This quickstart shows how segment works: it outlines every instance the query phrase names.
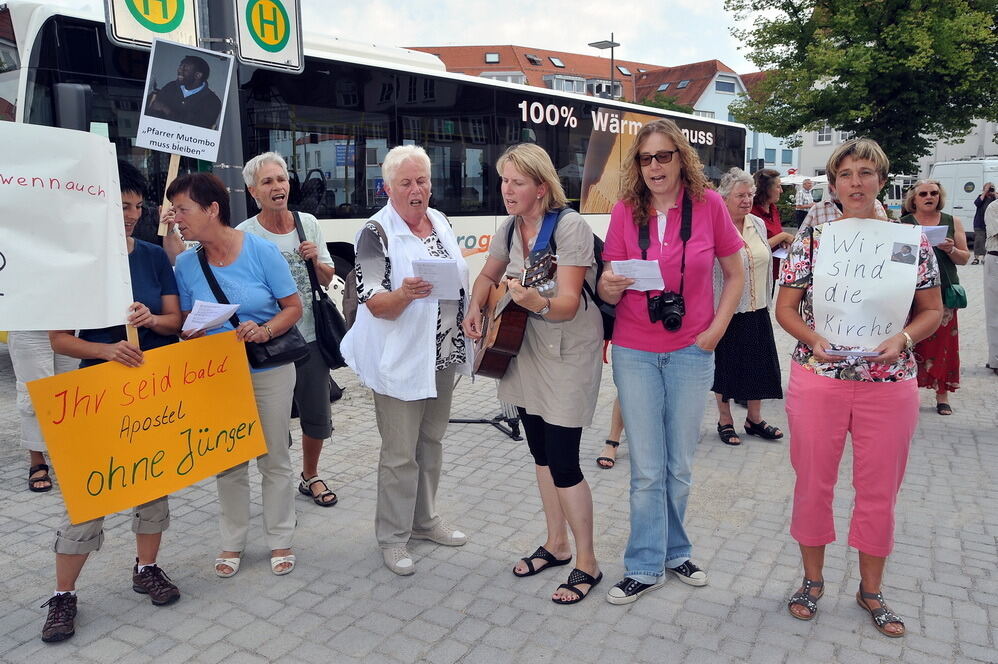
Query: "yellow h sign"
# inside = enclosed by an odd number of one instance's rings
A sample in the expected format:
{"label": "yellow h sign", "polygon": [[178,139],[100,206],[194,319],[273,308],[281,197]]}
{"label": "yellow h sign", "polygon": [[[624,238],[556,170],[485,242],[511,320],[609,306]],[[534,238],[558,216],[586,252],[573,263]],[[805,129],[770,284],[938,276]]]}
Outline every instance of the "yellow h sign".
{"label": "yellow h sign", "polygon": [[290,37],[290,24],[287,12],[280,0],[251,0],[247,5],[246,19],[250,34],[259,47],[270,52],[277,52],[285,47]]}

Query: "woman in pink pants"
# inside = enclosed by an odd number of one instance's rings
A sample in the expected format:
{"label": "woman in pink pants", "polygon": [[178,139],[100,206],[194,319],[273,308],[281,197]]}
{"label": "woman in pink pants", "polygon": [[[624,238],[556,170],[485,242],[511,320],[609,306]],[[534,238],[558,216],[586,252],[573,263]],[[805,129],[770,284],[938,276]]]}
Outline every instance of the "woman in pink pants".
{"label": "woman in pink pants", "polygon": [[[817,602],[824,593],[823,566],[825,545],[835,540],[832,509],[833,493],[847,433],[852,435],[855,501],[847,543],[859,551],[860,587],[856,597],[860,606],[871,614],[876,629],[890,638],[904,635],[904,621],[887,606],[880,591],[885,562],[893,546],[895,500],[903,479],[910,442],[917,424],[919,404],[913,344],[931,335],[940,323],[942,313],[938,269],[930,245],[922,234],[914,276],[915,290],[909,320],[898,333],[876,346],[877,357],[835,356],[828,353],[849,348],[831,344],[816,329],[812,304],[812,264],[827,224],[800,229],[782,269],[776,315],[779,324],[799,341],[794,352],[786,400],[790,437],[791,461],[796,474],[791,534],[800,545],[804,574],[803,584],[789,600],[788,610],[796,619],[811,620],[817,612]],[[826,173],[842,204],[842,219],[859,218],[873,224],[889,223],[876,219],[875,198],[886,182],[890,162],[874,140],[860,138],[844,142],[829,158]],[[847,250],[836,254],[836,259],[850,258]]]}

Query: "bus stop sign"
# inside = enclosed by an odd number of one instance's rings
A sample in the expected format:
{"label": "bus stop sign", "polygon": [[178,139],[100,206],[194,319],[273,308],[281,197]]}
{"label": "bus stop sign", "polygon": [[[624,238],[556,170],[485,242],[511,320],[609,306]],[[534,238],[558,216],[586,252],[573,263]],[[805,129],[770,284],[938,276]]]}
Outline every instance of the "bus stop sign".
{"label": "bus stop sign", "polygon": [[197,0],[105,0],[106,23],[109,39],[118,45],[135,48],[150,49],[152,41],[155,37],[197,47],[201,16],[199,14]]}
{"label": "bus stop sign", "polygon": [[234,0],[237,29],[237,58],[243,63],[271,69],[300,73],[304,67],[300,17],[300,0]]}

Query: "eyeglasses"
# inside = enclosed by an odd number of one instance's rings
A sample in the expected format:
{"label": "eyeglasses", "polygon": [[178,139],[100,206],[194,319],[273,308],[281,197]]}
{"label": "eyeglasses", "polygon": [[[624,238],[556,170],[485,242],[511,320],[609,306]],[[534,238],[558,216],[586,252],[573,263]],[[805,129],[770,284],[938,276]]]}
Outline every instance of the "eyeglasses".
{"label": "eyeglasses", "polygon": [[935,197],[939,195],[939,191],[921,191],[917,192],[917,196],[924,198],[930,196]]}
{"label": "eyeglasses", "polygon": [[678,149],[669,151],[669,150],[660,151],[654,154],[640,154],[636,156],[636,161],[642,166],[646,166],[650,165],[653,158],[660,164],[667,164],[671,162],[674,154],[679,153]]}

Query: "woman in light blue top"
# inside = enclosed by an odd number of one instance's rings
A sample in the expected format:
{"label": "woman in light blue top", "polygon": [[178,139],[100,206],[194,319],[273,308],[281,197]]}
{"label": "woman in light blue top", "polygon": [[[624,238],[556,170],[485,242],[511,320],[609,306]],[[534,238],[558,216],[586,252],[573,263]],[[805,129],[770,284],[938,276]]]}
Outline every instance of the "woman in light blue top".
{"label": "woman in light blue top", "polygon": [[[178,227],[185,239],[199,241],[214,276],[229,302],[239,304],[237,338],[248,343],[263,343],[288,331],[301,318],[301,301],[286,262],[275,245],[265,240],[229,227],[229,194],[220,180],[211,174],[197,173],[178,177],[168,188],[167,195],[173,207]],[[256,459],[262,478],[263,519],[273,574],[286,575],[294,568],[295,560],[291,547],[296,523],[288,446],[290,412],[295,373],[293,363],[272,368],[251,370],[253,387],[268,452]],[[238,570],[247,539],[249,520],[249,483],[247,462],[221,473],[217,478],[220,503],[220,524],[223,552],[215,562],[214,573],[223,578],[232,577]],[[217,301],[201,267],[196,251],[188,250],[179,256],[175,265],[183,316],[189,315],[196,300]],[[230,331],[234,328],[228,321],[208,334]]]}

